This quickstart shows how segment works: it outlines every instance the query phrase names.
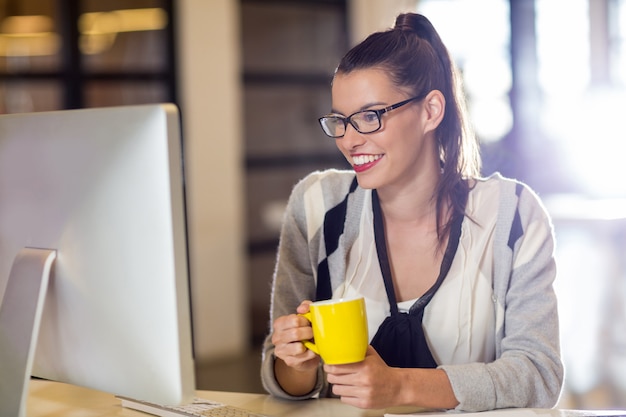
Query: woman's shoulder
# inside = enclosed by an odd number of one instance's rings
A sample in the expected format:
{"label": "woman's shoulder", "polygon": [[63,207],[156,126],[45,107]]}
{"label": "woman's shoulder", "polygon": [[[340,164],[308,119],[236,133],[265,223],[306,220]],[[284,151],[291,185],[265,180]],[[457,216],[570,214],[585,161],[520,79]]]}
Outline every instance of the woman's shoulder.
{"label": "woman's shoulder", "polygon": [[[302,233],[314,236],[323,225],[327,212],[345,200],[347,195],[355,191],[361,196],[363,195],[362,189],[357,186],[354,172],[331,169],[322,171],[316,171],[309,174],[296,183],[290,195],[285,210],[284,221],[298,224]],[[356,200],[363,201],[362,197]]]}
{"label": "woman's shoulder", "polygon": [[310,186],[316,183],[321,183],[327,186],[333,185],[340,186],[344,184],[350,185],[353,181],[355,177],[355,171],[335,169],[331,168],[331,169],[312,171],[298,182],[305,185],[303,186]]}
{"label": "woman's shoulder", "polygon": [[519,180],[502,176],[500,173],[496,172],[486,177],[475,179],[470,194],[470,199],[477,201],[496,200],[500,209],[507,207],[525,212],[536,212],[546,216],[546,210],[538,194],[527,184]]}
{"label": "woman's shoulder", "polygon": [[355,174],[353,171],[334,169],[327,169],[312,172],[297,182],[293,191],[294,195],[300,197],[312,194],[325,196],[326,199],[334,200],[333,196],[340,197],[345,196],[351,189],[355,187]]}
{"label": "woman's shoulder", "polygon": [[527,193],[533,197],[538,199],[536,192],[527,184],[517,179],[505,177],[497,171],[489,176],[473,179],[472,192],[479,193],[494,193],[496,192],[504,196],[509,196],[512,198],[519,199],[522,194]]}
{"label": "woman's shoulder", "polygon": [[345,198],[347,194],[356,189],[361,189],[356,186],[355,172],[351,171],[334,169],[329,169],[311,172],[295,184],[290,195],[288,203],[288,207],[290,211],[301,212],[324,212],[339,203]]}
{"label": "woman's shoulder", "polygon": [[522,183],[516,179],[510,178],[503,176],[500,172],[495,172],[490,175],[485,177],[473,178],[473,189],[481,190],[496,189],[516,187]]}

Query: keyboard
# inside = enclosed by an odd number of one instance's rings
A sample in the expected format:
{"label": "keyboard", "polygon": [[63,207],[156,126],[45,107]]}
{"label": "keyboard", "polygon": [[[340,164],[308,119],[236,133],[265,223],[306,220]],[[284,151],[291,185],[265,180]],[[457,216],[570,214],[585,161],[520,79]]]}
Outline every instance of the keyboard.
{"label": "keyboard", "polygon": [[191,403],[178,406],[160,405],[155,403],[123,397],[118,397],[121,401],[123,407],[140,411],[161,417],[268,417],[261,414],[256,413],[237,407],[210,400],[197,398]]}

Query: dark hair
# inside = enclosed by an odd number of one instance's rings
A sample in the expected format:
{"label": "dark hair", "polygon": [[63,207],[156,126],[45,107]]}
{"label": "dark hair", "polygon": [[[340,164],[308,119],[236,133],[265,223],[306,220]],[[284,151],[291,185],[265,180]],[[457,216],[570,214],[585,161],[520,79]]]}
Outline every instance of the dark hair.
{"label": "dark hair", "polygon": [[394,28],[372,34],[346,54],[337,67],[336,72],[346,74],[355,70],[377,67],[385,70],[394,84],[400,87],[410,88],[415,96],[424,96],[433,90],[438,90],[445,96],[445,115],[435,133],[439,151],[442,176],[436,190],[437,228],[440,244],[449,232],[452,219],[464,213],[470,186],[468,179],[479,177],[481,163],[478,144],[468,124],[465,106],[465,99],[459,74],[445,46],[430,21],[420,14],[407,13],[397,16]]}

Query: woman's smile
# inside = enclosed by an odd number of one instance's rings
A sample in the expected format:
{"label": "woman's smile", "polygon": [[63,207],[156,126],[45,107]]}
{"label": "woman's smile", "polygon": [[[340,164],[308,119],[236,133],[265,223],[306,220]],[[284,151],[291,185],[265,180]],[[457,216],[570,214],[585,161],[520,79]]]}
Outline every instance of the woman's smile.
{"label": "woman's smile", "polygon": [[369,169],[378,163],[378,162],[383,156],[383,154],[376,154],[378,155],[370,154],[360,154],[351,156],[353,169],[357,172],[362,172]]}

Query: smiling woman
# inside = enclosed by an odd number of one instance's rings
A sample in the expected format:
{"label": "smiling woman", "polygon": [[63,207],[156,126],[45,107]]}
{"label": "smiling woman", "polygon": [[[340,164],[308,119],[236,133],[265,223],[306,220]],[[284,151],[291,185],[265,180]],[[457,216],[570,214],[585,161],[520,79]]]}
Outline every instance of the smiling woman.
{"label": "smiling woman", "polygon": [[[526,184],[494,174],[486,178],[481,177],[477,142],[467,126],[464,101],[453,62],[430,21],[420,14],[399,14],[392,29],[371,34],[341,59],[332,81],[332,111],[319,119],[322,129],[334,142],[353,169],[317,171],[304,178],[292,191],[284,217],[274,276],[271,316],[272,326],[264,345],[262,376],[265,388],[274,395],[290,399],[338,395],[344,402],[366,409],[405,405],[473,411],[515,407],[553,407],[558,400],[563,380],[556,299],[552,285],[555,277],[554,244],[551,221],[535,193]],[[364,361],[343,365],[328,365],[302,343],[314,336],[311,323],[304,317],[312,300],[365,298],[370,346]]]}

